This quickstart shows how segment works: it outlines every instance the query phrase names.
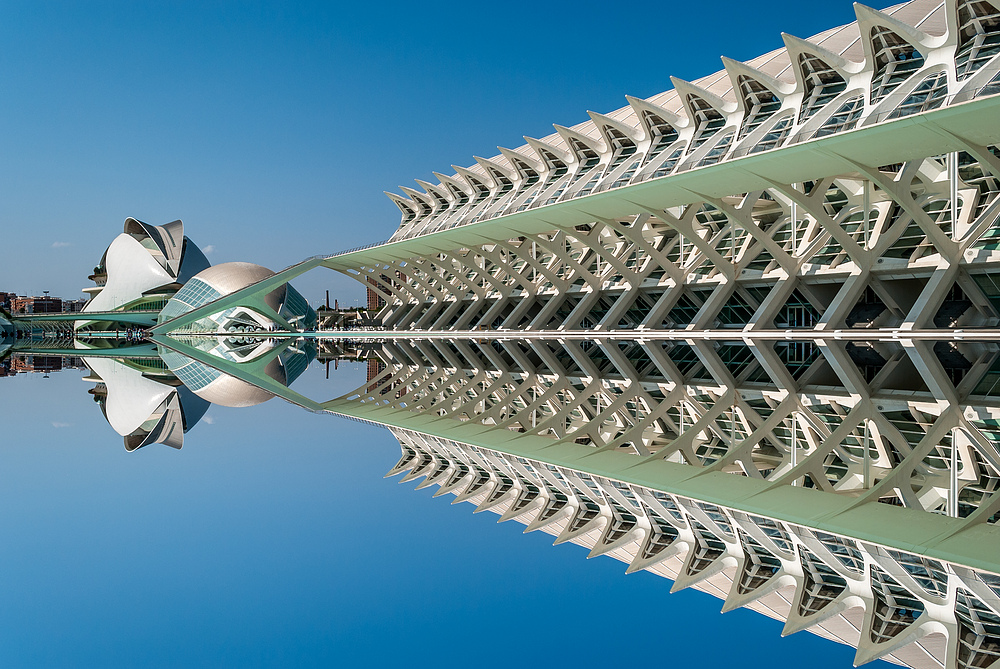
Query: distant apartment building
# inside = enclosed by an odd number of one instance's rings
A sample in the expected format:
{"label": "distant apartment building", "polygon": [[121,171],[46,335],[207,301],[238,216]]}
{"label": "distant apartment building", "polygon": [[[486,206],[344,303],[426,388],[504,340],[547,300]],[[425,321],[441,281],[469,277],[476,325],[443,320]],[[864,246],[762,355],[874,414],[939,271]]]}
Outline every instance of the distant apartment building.
{"label": "distant apartment building", "polygon": [[65,313],[73,313],[82,312],[84,307],[87,303],[89,299],[83,298],[73,300],[64,300],[62,303],[62,307],[61,311]]}
{"label": "distant apartment building", "polygon": [[0,292],[0,308],[13,313],[42,313],[81,312],[88,301],[87,297],[74,300],[64,300],[60,298],[47,296],[38,297],[20,296],[12,292]]}
{"label": "distant apartment building", "polygon": [[26,356],[15,355],[11,357],[10,374],[33,372],[46,373],[63,370],[63,358],[58,356],[30,355]]}
{"label": "distant apartment building", "polygon": [[68,356],[33,355],[15,354],[0,360],[0,377],[13,376],[20,373],[47,373],[69,369],[87,369],[81,357]]}
{"label": "distant apartment building", "polygon": [[59,313],[63,311],[63,302],[61,298],[46,296],[14,296],[11,302],[11,313]]}

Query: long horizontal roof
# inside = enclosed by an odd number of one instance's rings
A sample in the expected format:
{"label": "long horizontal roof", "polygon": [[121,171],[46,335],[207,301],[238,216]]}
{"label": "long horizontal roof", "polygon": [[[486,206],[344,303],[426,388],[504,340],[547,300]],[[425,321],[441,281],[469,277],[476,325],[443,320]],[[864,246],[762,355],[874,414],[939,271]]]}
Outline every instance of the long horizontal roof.
{"label": "long horizontal roof", "polygon": [[[884,13],[931,36],[940,36],[946,33],[946,4],[939,0],[913,0],[885,9]],[[864,51],[858,22],[848,24],[827,30],[805,39],[805,41],[818,45],[851,61],[859,63],[864,62]],[[796,81],[787,49],[783,47],[745,62],[746,65],[786,84],[794,85]],[[729,74],[724,68],[690,83],[730,103],[737,104]],[[677,90],[671,89],[650,97],[647,101],[686,119],[687,113]],[[631,105],[603,114],[631,128],[640,128],[640,121]],[[596,124],[590,119],[569,128],[577,133],[600,140],[601,134]],[[556,132],[539,139],[545,143],[569,152],[566,140]],[[502,153],[488,159],[514,172],[514,165]],[[511,150],[536,160],[536,151],[527,143]],[[475,163],[465,169],[473,173],[485,175],[486,171],[480,164]]]}

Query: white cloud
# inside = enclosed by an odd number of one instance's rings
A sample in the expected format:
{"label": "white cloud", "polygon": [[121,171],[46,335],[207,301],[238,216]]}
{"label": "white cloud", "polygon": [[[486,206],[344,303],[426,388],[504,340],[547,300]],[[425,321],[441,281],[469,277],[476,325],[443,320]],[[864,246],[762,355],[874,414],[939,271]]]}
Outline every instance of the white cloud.
{"label": "white cloud", "polygon": [[203,252],[207,255],[213,253],[215,249],[214,245],[208,245],[203,248]]}
{"label": "white cloud", "polygon": [[59,241],[57,241],[52,244],[52,248],[62,248],[71,246],[71,243],[67,242]]}
{"label": "white cloud", "polygon": [[214,424],[214,421],[215,422],[213,417],[209,415],[205,415],[202,419],[202,421],[208,424]]}
{"label": "white cloud", "polygon": [[71,423],[67,423],[63,422],[54,421],[51,423],[54,428],[65,428],[70,427],[73,425]]}

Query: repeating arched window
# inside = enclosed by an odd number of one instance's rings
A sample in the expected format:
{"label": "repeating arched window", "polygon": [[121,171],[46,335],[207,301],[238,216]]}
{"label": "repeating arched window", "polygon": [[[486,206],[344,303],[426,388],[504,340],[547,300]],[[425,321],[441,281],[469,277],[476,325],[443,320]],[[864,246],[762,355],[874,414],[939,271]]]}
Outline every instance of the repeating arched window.
{"label": "repeating arched window", "polygon": [[509,175],[497,167],[487,161],[482,161],[484,169],[496,184],[496,189],[492,194],[492,196],[476,216],[473,217],[469,222],[474,222],[485,219],[493,218],[502,213],[503,207],[498,205],[505,202],[511,197],[507,195],[514,189],[514,183]]}
{"label": "repeating arched window", "polygon": [[450,203],[446,196],[432,185],[422,181],[421,183],[433,203],[435,211],[439,212],[449,208]]}
{"label": "repeating arched window", "polygon": [[[559,200],[563,197],[564,193],[573,186],[588,172],[599,163],[599,157],[595,154],[588,158],[580,164],[579,168],[573,176],[562,183],[558,187],[544,202],[545,205],[551,204]],[[599,178],[600,172],[597,175]]]}
{"label": "repeating arched window", "polygon": [[612,146],[613,153],[613,157],[604,173],[609,174],[618,167],[633,154],[636,152],[637,148],[633,141],[618,129],[610,127],[605,127],[605,130]]}
{"label": "repeating arched window", "polygon": [[734,132],[729,132],[717,142],[697,164],[698,167],[710,165],[720,162],[727,152],[732,142],[734,136]]}
{"label": "repeating arched window", "polygon": [[543,148],[538,150],[539,154],[547,165],[553,170],[561,168],[565,170],[566,165],[560,158],[550,151]]}
{"label": "repeating arched window", "polygon": [[840,537],[819,531],[815,531],[814,534],[821,544],[843,564],[847,569],[861,575],[863,570],[864,560],[862,554],[853,540]]}
{"label": "repeating arched window", "polygon": [[1000,51],[1000,10],[986,0],[961,0],[958,5],[959,38],[955,61],[958,81],[961,81],[969,77]]}
{"label": "repeating arched window", "polygon": [[402,188],[403,191],[411,196],[411,200],[417,205],[418,210],[417,217],[424,217],[432,212],[433,208],[429,200],[414,190]]}
{"label": "repeating arched window", "polygon": [[548,500],[544,508],[538,519],[543,520],[547,520],[551,518],[557,513],[568,506],[569,502],[567,495],[554,488],[550,485],[545,485],[549,493]]}
{"label": "repeating arched window", "polygon": [[513,187],[513,182],[508,176],[499,170],[492,168],[486,168],[489,174],[498,186],[498,189],[496,195],[500,195],[509,192]]}
{"label": "repeating arched window", "polygon": [[600,515],[600,507],[595,503],[587,499],[585,495],[582,495],[582,500],[579,508],[573,519],[569,524],[567,528],[569,532],[576,532],[582,529],[589,523],[595,519]]}
{"label": "repeating arched window", "polygon": [[688,104],[694,115],[695,132],[691,142],[689,151],[693,151],[709,139],[719,130],[725,126],[725,117],[699,96],[688,94],[687,99]]}
{"label": "repeating arched window", "polygon": [[804,53],[799,55],[799,64],[805,85],[804,93],[799,114],[799,123],[804,122],[846,89],[846,81],[837,71],[822,60],[814,55]]}
{"label": "repeating arched window", "polygon": [[777,121],[769,131],[750,149],[748,153],[756,153],[768,150],[776,147],[782,144],[788,136],[792,126],[793,116],[786,116]]}
{"label": "repeating arched window", "polygon": [[642,114],[645,124],[655,139],[654,144],[665,146],[672,143],[677,140],[678,134],[672,125],[660,116],[649,110],[644,110]]}
{"label": "repeating arched window", "polygon": [[[722,508],[714,504],[696,501],[694,504],[705,513],[708,518],[725,534],[730,537],[735,537],[730,519]],[[719,222],[727,220],[724,214],[713,209],[720,216]],[[708,211],[709,206],[707,204],[702,211]],[[715,218],[710,212],[708,215],[714,219]]]}
{"label": "repeating arched window", "polygon": [[454,472],[442,486],[446,488],[453,486],[456,484],[470,472],[469,468],[465,463],[457,462]]}
{"label": "repeating arched window", "polygon": [[641,160],[636,160],[609,185],[608,188],[617,188],[625,185],[629,183],[635,174],[641,164]]}
{"label": "repeating arched window", "polygon": [[998,73],[983,88],[978,91],[976,97],[978,97],[1000,93],[1000,73]]}
{"label": "repeating arched window", "polygon": [[575,195],[575,197],[581,197],[592,193],[603,175],[603,171],[597,170]]}
{"label": "repeating arched window", "polygon": [[612,502],[611,505],[612,517],[606,534],[603,543],[609,545],[623,538],[636,527],[637,523],[636,516],[627,511],[616,503]]}
{"label": "repeating arched window", "polygon": [[[794,555],[794,546],[787,530],[780,524],[775,521],[765,517],[748,514],[748,518],[774,543],[777,548],[789,554]],[[766,190],[762,195],[766,195]]]}
{"label": "repeating arched window", "polygon": [[943,599],[947,594],[947,585],[948,577],[942,562],[917,555],[887,549],[887,554],[912,576],[915,581],[931,595]]}
{"label": "repeating arched window", "polygon": [[746,112],[743,120],[738,138],[741,139],[753,131],[778,111],[781,106],[781,100],[769,89],[757,81],[742,74],[738,79],[739,89],[744,101]]}
{"label": "repeating arched window", "polygon": [[875,68],[871,86],[871,103],[875,104],[890,93],[924,64],[924,58],[914,47],[890,29],[882,26],[872,28],[870,36],[874,54]]}
{"label": "repeating arched window", "polygon": [[941,71],[929,75],[922,80],[899,106],[890,113],[887,118],[892,119],[926,111],[940,107],[944,102],[947,91],[947,72]]}
{"label": "repeating arched window", "polygon": [[756,590],[765,584],[780,571],[781,563],[779,559],[768,551],[749,535],[740,530],[739,535],[744,547],[744,560],[737,586],[737,590],[740,595],[746,595]]}
{"label": "repeating arched window", "polygon": [[820,137],[829,135],[848,130],[853,129],[864,110],[864,97],[859,95],[848,99],[831,115],[817,131],[815,136]]}
{"label": "repeating arched window", "polygon": [[[566,173],[566,168],[559,168],[561,169],[549,173],[548,177],[532,191],[530,195],[523,200],[516,209],[517,212],[523,211],[529,208],[535,200],[538,195],[550,184],[551,184],[555,177]],[[532,183],[532,184],[538,181],[537,177]]]}
{"label": "repeating arched window", "polygon": [[599,158],[598,152],[582,141],[574,137],[569,139],[569,146],[578,157],[581,163],[590,163],[591,160]]}
{"label": "repeating arched window", "polygon": [[644,167],[653,161],[667,148],[676,142],[678,138],[678,134],[674,127],[658,116],[644,109],[643,114],[644,122],[651,135],[650,145],[642,159],[640,167]]}
{"label": "repeating arched window", "polygon": [[463,189],[452,183],[443,181],[442,185],[447,189],[454,199],[456,209],[463,206],[469,202],[469,196]]}
{"label": "repeating arched window", "polygon": [[536,499],[540,496],[540,491],[538,487],[529,483],[524,486],[522,493],[518,497],[510,509],[510,513],[516,513],[525,509]]}
{"label": "repeating arched window", "polygon": [[822,610],[839,596],[847,588],[847,581],[829,566],[807,549],[801,548],[800,559],[803,571],[803,584],[801,590],[801,597],[798,603],[798,615],[805,617],[813,615]]}
{"label": "repeating arched window", "polygon": [[508,158],[517,170],[521,180],[520,184],[516,192],[513,196],[514,200],[523,195],[536,184],[540,181],[540,175],[533,167],[524,161],[508,155]]}
{"label": "repeating arched window", "polygon": [[472,187],[475,193],[472,204],[475,205],[481,202],[489,196],[490,190],[486,183],[470,175],[466,175],[466,179]]}
{"label": "repeating arched window", "polygon": [[924,611],[924,603],[912,594],[887,573],[872,564],[871,571],[871,583],[874,602],[874,612],[870,634],[871,640],[876,643],[883,643],[895,637],[912,624]]}
{"label": "repeating arched window", "polygon": [[398,200],[394,200],[397,206],[402,211],[403,218],[401,226],[410,222],[416,218],[417,212],[412,208]]}
{"label": "repeating arched window", "polygon": [[499,483],[489,495],[485,501],[485,504],[489,505],[498,501],[508,493],[514,486],[513,480],[506,475],[500,474],[498,477]]}
{"label": "repeating arched window", "polygon": [[528,163],[515,157],[510,157],[508,158],[521,177],[523,182],[522,187],[536,183],[539,179],[539,173]]}
{"label": "repeating arched window", "polygon": [[955,612],[958,625],[958,636],[957,663],[960,668],[991,667],[1000,657],[1000,617],[969,591],[959,588],[956,594],[956,603]]}
{"label": "repeating arched window", "polygon": [[475,495],[485,488],[487,484],[491,482],[492,478],[487,470],[481,467],[474,465],[476,472],[476,477],[465,493],[467,495]]}
{"label": "repeating arched window", "polygon": [[681,157],[683,152],[683,148],[678,148],[671,153],[652,173],[648,178],[655,178],[664,176],[670,173],[676,166]]}
{"label": "repeating arched window", "polygon": [[650,560],[664,551],[672,545],[679,535],[678,531],[671,525],[654,513],[650,513],[650,517],[652,529],[640,551],[640,559],[645,560]]}
{"label": "repeating arched window", "polygon": [[695,544],[692,550],[693,554],[686,570],[687,576],[695,576],[703,571],[711,564],[725,553],[725,544],[699,522],[693,521]]}
{"label": "repeating arched window", "polygon": [[518,168],[523,177],[521,184],[510,205],[504,209],[504,213],[509,213],[514,204],[518,204],[518,200],[522,200],[517,207],[515,211],[522,211],[528,208],[537,195],[544,187],[546,183],[539,183],[541,180],[539,173],[529,166],[525,165],[525,169]]}

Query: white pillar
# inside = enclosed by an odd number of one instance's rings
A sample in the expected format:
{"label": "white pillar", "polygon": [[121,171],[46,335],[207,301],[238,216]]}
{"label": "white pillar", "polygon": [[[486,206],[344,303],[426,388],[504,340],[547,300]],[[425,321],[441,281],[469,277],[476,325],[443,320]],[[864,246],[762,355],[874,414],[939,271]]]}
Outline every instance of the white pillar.
{"label": "white pillar", "polygon": [[791,248],[793,256],[797,253],[797,203],[793,201],[791,204]]}
{"label": "white pillar", "polygon": [[950,197],[950,208],[952,232],[953,238],[957,236],[958,232],[958,152],[953,152],[948,155],[948,173]]}
{"label": "white pillar", "polygon": [[870,197],[870,186],[871,182],[867,179],[864,180],[863,197],[863,230],[862,247],[868,249],[869,247],[869,236],[870,232],[869,227]]}
{"label": "white pillar", "polygon": [[[791,468],[794,469],[797,465],[797,422],[796,415],[793,411],[791,415]],[[791,480],[791,485],[795,486],[795,480]]]}
{"label": "white pillar", "polygon": [[958,495],[959,491],[958,474],[959,463],[958,452],[954,431],[951,432],[951,453],[949,469],[948,515],[952,517],[958,517]]}

